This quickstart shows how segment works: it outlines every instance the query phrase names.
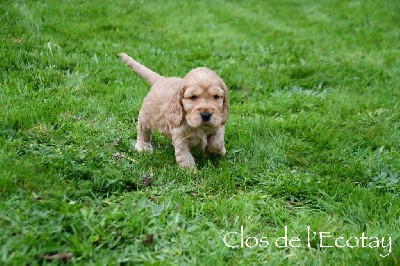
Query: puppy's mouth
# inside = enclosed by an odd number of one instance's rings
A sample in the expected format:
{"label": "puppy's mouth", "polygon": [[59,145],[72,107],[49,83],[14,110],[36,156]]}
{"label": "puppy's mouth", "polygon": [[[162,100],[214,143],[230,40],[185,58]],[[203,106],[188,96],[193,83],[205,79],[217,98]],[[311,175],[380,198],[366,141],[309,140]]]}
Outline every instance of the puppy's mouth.
{"label": "puppy's mouth", "polygon": [[219,117],[215,114],[210,114],[212,115],[206,114],[202,114],[204,115],[187,116],[186,119],[188,125],[193,128],[202,127],[217,127],[219,124]]}
{"label": "puppy's mouth", "polygon": [[216,125],[215,125],[209,121],[205,122],[201,122],[199,126],[199,127],[203,127],[207,128],[212,127],[216,127]]}

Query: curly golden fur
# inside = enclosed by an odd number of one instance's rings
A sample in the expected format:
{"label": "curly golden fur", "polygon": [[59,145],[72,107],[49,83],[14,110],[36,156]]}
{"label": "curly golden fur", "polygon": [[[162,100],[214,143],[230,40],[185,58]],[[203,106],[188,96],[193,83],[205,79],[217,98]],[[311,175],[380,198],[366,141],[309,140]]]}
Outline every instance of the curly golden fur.
{"label": "curly golden fur", "polygon": [[220,77],[210,69],[202,67],[191,70],[184,78],[164,77],[143,66],[124,53],[120,53],[120,57],[127,65],[149,82],[152,87],[144,100],[138,117],[136,151],[152,150],[151,139],[151,134],[154,129],[171,140],[174,146],[176,160],[180,167],[195,168],[195,161],[189,149],[196,147],[201,148],[204,152],[217,154],[224,156],[226,152],[224,141],[225,124],[228,117],[229,105],[226,85]]}

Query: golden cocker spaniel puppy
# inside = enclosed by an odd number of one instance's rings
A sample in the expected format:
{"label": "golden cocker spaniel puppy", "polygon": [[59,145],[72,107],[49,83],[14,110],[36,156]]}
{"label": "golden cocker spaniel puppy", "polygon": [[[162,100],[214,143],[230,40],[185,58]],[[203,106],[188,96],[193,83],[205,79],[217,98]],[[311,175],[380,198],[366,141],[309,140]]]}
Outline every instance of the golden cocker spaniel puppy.
{"label": "golden cocker spaniel puppy", "polygon": [[207,153],[217,154],[224,156],[226,152],[224,141],[225,124],[227,120],[229,106],[226,86],[222,79],[214,72],[208,68],[202,67],[191,70],[184,78],[170,77],[164,77],[138,63],[125,53],[119,54],[123,61],[138,74],[146,79],[152,86],[144,100],[138,117],[136,151],[152,150],[151,135],[154,129],[171,140],[174,147],[176,160],[180,167],[195,168],[195,161],[190,151],[191,148],[198,147]]}

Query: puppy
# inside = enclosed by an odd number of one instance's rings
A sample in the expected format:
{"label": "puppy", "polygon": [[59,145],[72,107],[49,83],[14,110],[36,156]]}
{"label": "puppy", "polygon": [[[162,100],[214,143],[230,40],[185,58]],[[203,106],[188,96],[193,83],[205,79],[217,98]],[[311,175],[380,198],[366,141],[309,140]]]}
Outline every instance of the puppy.
{"label": "puppy", "polygon": [[135,61],[125,53],[121,53],[120,57],[128,66],[145,79],[152,87],[144,100],[138,117],[136,151],[152,151],[151,134],[154,129],[172,141],[174,147],[176,160],[180,167],[195,168],[195,161],[190,151],[193,147],[198,147],[208,154],[217,154],[224,156],[226,152],[224,141],[225,124],[228,117],[229,105],[226,85],[220,77],[210,69],[202,67],[191,70],[184,78],[170,77],[163,77]]}

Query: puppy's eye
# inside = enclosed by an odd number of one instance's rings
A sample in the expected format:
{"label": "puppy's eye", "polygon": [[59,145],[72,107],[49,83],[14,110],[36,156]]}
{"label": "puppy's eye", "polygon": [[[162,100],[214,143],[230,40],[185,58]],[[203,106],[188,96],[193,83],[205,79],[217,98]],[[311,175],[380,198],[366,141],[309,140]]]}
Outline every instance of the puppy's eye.
{"label": "puppy's eye", "polygon": [[221,97],[218,95],[214,95],[214,99],[217,100]]}
{"label": "puppy's eye", "polygon": [[194,101],[195,99],[196,101],[197,97],[198,96],[194,95],[189,98]]}

